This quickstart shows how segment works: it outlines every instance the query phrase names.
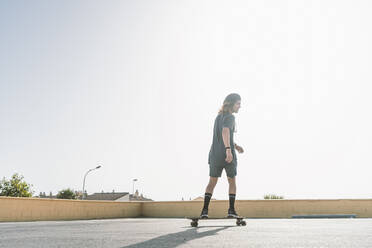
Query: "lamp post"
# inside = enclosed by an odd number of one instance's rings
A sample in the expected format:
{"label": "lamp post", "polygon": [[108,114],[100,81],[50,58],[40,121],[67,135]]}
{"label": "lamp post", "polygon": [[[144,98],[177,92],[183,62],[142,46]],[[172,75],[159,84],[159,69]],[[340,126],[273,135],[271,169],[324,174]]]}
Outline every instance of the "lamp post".
{"label": "lamp post", "polygon": [[134,185],[137,180],[138,182],[138,179],[133,179],[133,186],[132,193],[132,197],[134,197]]}
{"label": "lamp post", "polygon": [[85,182],[87,174],[92,171],[97,169],[101,168],[101,165],[98,166],[87,171],[85,174],[83,182],[83,186],[82,199],[86,198],[84,197],[85,195]]}

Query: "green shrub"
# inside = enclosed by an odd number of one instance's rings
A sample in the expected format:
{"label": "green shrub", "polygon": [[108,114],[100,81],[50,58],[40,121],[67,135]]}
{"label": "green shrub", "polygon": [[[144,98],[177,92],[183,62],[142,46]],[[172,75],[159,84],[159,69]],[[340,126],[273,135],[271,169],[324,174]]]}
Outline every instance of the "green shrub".
{"label": "green shrub", "polygon": [[76,199],[77,197],[75,193],[72,189],[66,188],[68,189],[64,189],[58,192],[57,197],[57,198],[62,199]]}
{"label": "green shrub", "polygon": [[0,196],[21,197],[31,197],[33,193],[31,189],[32,185],[28,183],[23,180],[24,178],[23,176],[18,174],[19,173],[15,173],[10,180],[8,180],[4,177],[0,182]]}

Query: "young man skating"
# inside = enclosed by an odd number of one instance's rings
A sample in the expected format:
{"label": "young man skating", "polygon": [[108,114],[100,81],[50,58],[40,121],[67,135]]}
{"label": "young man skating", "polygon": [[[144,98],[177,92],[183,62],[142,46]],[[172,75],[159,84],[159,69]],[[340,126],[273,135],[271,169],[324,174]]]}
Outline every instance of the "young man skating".
{"label": "young man skating", "polygon": [[238,113],[241,102],[241,98],[237,93],[232,93],[226,97],[214,123],[214,129],[213,140],[209,154],[209,158],[208,161],[210,169],[209,175],[210,177],[209,182],[205,191],[204,204],[200,218],[208,218],[208,206],[219,177],[221,177],[223,169],[225,169],[229,185],[229,202],[228,217],[238,217],[234,207],[236,192],[237,159],[235,149],[240,153],[244,152],[243,148],[234,143],[235,119],[233,113]]}

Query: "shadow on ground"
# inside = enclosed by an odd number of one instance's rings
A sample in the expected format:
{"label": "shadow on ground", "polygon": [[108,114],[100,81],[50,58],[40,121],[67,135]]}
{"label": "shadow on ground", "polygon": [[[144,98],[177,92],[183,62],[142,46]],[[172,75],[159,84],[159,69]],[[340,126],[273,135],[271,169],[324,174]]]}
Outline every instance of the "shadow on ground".
{"label": "shadow on ground", "polygon": [[[201,238],[208,236],[216,235],[218,232],[234,226],[205,226],[207,227],[189,228],[188,230],[176,233],[173,233],[157,237],[149,240],[134,244],[122,247],[128,248],[151,247],[161,247],[165,248],[176,247],[180,245],[184,244],[189,241]],[[213,230],[206,231],[202,232],[201,229],[206,228],[212,228],[214,227],[220,227]]]}

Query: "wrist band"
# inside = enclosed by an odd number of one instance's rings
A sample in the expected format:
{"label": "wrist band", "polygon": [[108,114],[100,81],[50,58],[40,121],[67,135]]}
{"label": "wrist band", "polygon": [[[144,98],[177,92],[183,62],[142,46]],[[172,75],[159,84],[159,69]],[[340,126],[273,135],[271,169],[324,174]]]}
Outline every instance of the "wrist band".
{"label": "wrist band", "polygon": [[230,147],[225,147],[225,150],[230,149],[232,148]]}

